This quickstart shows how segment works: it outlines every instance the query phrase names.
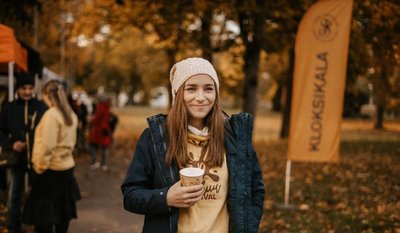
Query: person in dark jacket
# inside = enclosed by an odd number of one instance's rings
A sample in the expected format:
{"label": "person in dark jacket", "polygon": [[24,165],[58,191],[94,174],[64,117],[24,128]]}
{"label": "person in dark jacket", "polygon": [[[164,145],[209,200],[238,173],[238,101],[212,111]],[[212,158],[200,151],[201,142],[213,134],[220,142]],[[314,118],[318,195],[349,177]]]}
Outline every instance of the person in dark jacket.
{"label": "person in dark jacket", "polygon": [[[161,114],[147,118],[149,126],[142,134],[137,144],[126,178],[121,186],[124,208],[131,212],[145,215],[144,223],[142,232],[179,233],[191,232],[206,233],[218,232],[251,233],[257,232],[263,212],[263,203],[265,191],[260,167],[256,153],[253,148],[252,141],[253,115],[246,113],[235,114],[229,117],[222,111],[219,101],[219,81],[215,70],[211,64],[205,59],[195,57],[182,60],[173,66],[170,73],[173,103],[168,115]],[[197,167],[204,170],[203,184],[183,187],[180,180],[179,170],[186,167]]]}
{"label": "person in dark jacket", "polygon": [[16,83],[15,87],[17,95],[17,99],[4,105],[0,115],[0,145],[3,150],[13,150],[16,156],[19,156],[19,162],[17,166],[10,169],[9,176],[9,192],[7,205],[8,207],[8,228],[9,232],[17,233],[21,232],[21,200],[24,189],[25,176],[28,170],[31,166],[31,155],[34,136],[34,131],[36,127],[47,107],[43,102],[34,98],[34,78],[28,74],[20,72],[16,76]]}

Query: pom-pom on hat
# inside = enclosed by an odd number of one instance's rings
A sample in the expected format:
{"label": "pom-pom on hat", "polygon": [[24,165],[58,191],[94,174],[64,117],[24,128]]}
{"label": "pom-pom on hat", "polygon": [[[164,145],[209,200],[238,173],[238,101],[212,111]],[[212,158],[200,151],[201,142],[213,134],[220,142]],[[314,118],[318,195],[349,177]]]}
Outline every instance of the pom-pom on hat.
{"label": "pom-pom on hat", "polygon": [[219,92],[219,82],[217,74],[214,68],[211,63],[207,60],[202,58],[196,57],[191,57],[193,58],[188,58],[178,62],[171,68],[170,75],[170,80],[172,88],[172,99],[174,100],[176,93],[183,83],[193,76],[199,74],[204,74],[209,76],[215,81],[216,87],[217,92]]}
{"label": "pom-pom on hat", "polygon": [[34,87],[35,81],[34,77],[27,73],[21,72],[16,74],[15,75],[16,82],[15,87],[15,89],[17,89],[25,85],[33,85]]}

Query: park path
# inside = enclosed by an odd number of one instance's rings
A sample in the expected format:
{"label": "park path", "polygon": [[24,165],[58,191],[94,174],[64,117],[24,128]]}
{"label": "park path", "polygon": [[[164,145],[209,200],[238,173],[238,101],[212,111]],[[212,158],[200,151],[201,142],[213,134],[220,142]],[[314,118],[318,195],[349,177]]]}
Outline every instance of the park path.
{"label": "park path", "polygon": [[77,204],[78,210],[78,218],[71,221],[70,226],[69,233],[137,233],[141,232],[143,221],[143,217],[124,210],[122,204],[122,195],[120,190],[120,186],[125,176],[129,162],[118,157],[112,155],[112,149],[108,159],[109,171],[105,172],[100,169],[93,170],[89,169],[89,155],[84,153],[80,154],[76,159],[77,164],[75,170],[75,174],[81,190],[82,198]]}

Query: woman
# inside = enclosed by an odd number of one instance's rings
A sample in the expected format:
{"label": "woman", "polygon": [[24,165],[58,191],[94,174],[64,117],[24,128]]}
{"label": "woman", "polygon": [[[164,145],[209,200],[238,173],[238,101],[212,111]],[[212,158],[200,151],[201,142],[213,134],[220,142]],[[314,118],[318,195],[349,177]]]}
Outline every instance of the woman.
{"label": "woman", "polygon": [[[170,78],[172,89],[173,104],[168,116],[159,115],[148,118],[149,128],[145,129],[137,143],[133,158],[126,177],[121,187],[124,200],[124,208],[131,212],[146,215],[142,232],[167,232],[171,233],[200,232],[235,232],[240,233],[257,232],[260,220],[263,213],[263,201],[265,192],[259,163],[251,142],[253,119],[251,115],[245,113],[234,115],[230,118],[222,112],[219,101],[219,82],[215,69],[207,60],[200,58],[190,58],[176,63],[170,73]],[[185,167],[201,167],[205,172],[203,185],[182,187],[179,178],[179,170]]]}
{"label": "woman", "polygon": [[[103,171],[107,171],[108,167],[106,163],[107,159],[108,149],[112,141],[112,134],[110,126],[111,112],[111,107],[110,98],[103,96],[99,97],[99,102],[96,108],[94,116],[91,122],[91,128],[89,136],[89,152],[92,158],[92,164],[90,165],[91,169],[95,169],[101,166]],[[99,149],[101,152],[101,165],[97,160],[97,155]]]}
{"label": "woman", "polygon": [[31,191],[25,204],[23,216],[24,222],[35,226],[35,233],[45,233],[50,232],[63,233],[67,232],[70,219],[77,217],[76,202],[80,197],[79,189],[75,178],[73,174],[73,170],[75,163],[72,153],[76,141],[77,117],[69,106],[65,92],[61,83],[55,80],[51,80],[43,87],[43,98],[49,109],[45,112],[36,129],[32,155],[33,171],[31,179]]}

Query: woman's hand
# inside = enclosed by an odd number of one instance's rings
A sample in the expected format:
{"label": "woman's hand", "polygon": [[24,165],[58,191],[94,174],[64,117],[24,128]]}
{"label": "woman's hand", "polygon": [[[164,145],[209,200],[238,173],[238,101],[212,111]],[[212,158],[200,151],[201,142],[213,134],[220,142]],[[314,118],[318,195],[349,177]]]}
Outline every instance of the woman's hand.
{"label": "woman's hand", "polygon": [[179,208],[186,208],[191,206],[197,202],[201,199],[204,191],[204,189],[203,185],[196,185],[184,187],[182,186],[180,181],[178,181],[172,186],[170,188],[167,193],[167,202],[168,206],[171,206]]}

